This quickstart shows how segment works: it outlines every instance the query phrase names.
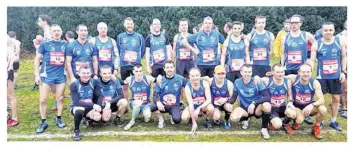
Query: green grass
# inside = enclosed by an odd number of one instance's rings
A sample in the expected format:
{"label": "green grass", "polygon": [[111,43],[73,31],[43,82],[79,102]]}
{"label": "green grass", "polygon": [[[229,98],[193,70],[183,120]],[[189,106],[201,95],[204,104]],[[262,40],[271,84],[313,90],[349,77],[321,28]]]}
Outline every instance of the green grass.
{"label": "green grass", "polygon": [[[18,88],[15,92],[15,95],[18,99],[18,109],[20,123],[18,126],[8,129],[8,134],[13,135],[35,135],[35,129],[41,120],[39,110],[39,90],[31,91],[34,83],[33,66],[33,60],[27,59],[25,60],[21,60],[18,83]],[[82,141],[145,141],[168,142],[172,141],[185,142],[256,142],[267,141],[263,139],[260,134],[254,134],[250,135],[172,135],[174,136],[166,135],[154,136],[150,135],[140,136],[104,136],[84,137]],[[67,98],[64,99],[64,110],[61,118],[66,122],[67,126],[61,129],[56,127],[54,120],[56,113],[50,110],[53,105],[54,98],[50,95],[48,102],[47,118],[49,125],[45,132],[47,134],[72,134],[73,128],[73,117],[69,112],[69,106],[71,103],[71,99]],[[191,127],[185,122],[183,122],[179,125],[170,125],[169,118],[165,113],[165,128],[162,130],[157,128],[158,119],[154,115],[149,123],[143,123],[142,116],[139,116],[134,127],[129,132],[148,131],[190,131]],[[296,133],[290,136],[285,134],[276,134],[270,132],[272,138],[268,141],[275,142],[318,142],[319,140],[314,139],[310,133]],[[344,130],[344,133],[333,132],[333,133],[328,132],[322,135],[325,138],[319,141],[326,141],[347,142],[347,137],[346,133],[347,125],[347,121],[339,116],[337,118],[338,122]],[[81,132],[110,131],[124,131],[122,127],[116,127],[111,124],[101,128],[88,128],[85,126],[81,125]],[[330,117],[331,110],[329,104],[331,96],[329,95],[325,95],[325,104],[329,111],[325,116],[325,125],[323,130],[333,130],[328,125],[328,121]],[[261,123],[261,119],[252,118],[251,125],[247,131],[256,131],[260,129]],[[243,131],[238,123],[232,123],[232,128],[229,130],[225,130],[223,127],[215,126],[214,131]],[[35,139],[22,139],[16,138],[7,140],[12,141],[44,141],[48,140],[43,138]],[[201,124],[204,122],[204,116],[198,120],[199,126],[199,131],[207,131]],[[59,141],[71,141],[73,138],[55,138],[50,140]],[[131,116],[130,111],[124,118],[124,125],[126,125],[130,119]],[[303,124],[301,129],[310,129],[312,125]],[[276,62],[279,60],[275,58],[270,62]],[[65,92],[70,93],[67,89]]]}

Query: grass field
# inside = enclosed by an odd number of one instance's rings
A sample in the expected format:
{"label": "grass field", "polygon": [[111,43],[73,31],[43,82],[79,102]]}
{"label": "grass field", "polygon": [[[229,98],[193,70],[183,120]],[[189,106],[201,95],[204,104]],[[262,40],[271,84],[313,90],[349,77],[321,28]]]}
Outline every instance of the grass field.
{"label": "grass field", "polygon": [[[192,134],[188,132],[192,129],[185,121],[178,125],[171,125],[169,121],[169,116],[165,115],[165,126],[163,130],[157,128],[158,119],[154,115],[149,123],[144,123],[141,115],[137,120],[135,126],[128,132],[124,131],[122,127],[117,127],[110,124],[103,127],[89,128],[81,124],[81,132],[83,135],[83,141],[147,141],[168,142],[172,141],[183,142],[259,142],[263,141],[280,142],[313,142],[324,141],[347,142],[347,120],[338,116],[337,120],[343,129],[343,132],[337,132],[328,126],[331,110],[329,104],[331,96],[325,94],[325,104],[329,111],[325,116],[325,125],[322,130],[324,138],[321,140],[317,140],[311,135],[310,130],[312,126],[304,123],[299,131],[295,131],[294,135],[288,135],[281,131],[270,131],[271,140],[264,140],[260,134],[259,130],[261,126],[261,119],[252,118],[249,130],[242,130],[240,123],[232,123],[232,128],[229,130],[224,129],[223,126],[214,126],[213,130],[207,130],[202,125],[204,118],[198,120],[199,125],[198,134]],[[54,98],[50,95],[48,102],[47,119],[50,125],[43,134],[35,134],[36,127],[41,121],[39,110],[39,90],[31,91],[34,83],[33,66],[33,60],[29,59],[25,59],[20,62],[19,78],[17,83],[18,87],[15,91],[15,95],[18,99],[19,125],[15,127],[8,129],[8,141],[72,141],[73,123],[73,117],[69,112],[69,104],[71,104],[71,98],[64,98],[64,109],[62,118],[68,126],[61,129],[56,127],[54,120],[56,113],[50,110],[53,105]],[[124,118],[124,125],[126,125],[130,119],[131,115],[130,112]],[[272,62],[278,61],[276,58]],[[65,92],[70,93],[67,89]],[[138,135],[141,132],[145,133]]]}

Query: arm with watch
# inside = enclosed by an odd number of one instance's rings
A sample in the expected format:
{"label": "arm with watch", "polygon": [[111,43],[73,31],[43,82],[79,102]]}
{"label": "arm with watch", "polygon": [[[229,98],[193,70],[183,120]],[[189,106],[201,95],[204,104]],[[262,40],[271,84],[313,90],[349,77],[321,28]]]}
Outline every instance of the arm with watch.
{"label": "arm with watch", "polygon": [[317,108],[322,105],[324,105],[324,96],[322,92],[320,83],[316,80],[314,82],[314,86],[315,94],[318,98],[319,99],[306,106],[303,110],[304,115],[310,115],[310,114],[315,106],[315,108]]}
{"label": "arm with watch", "polygon": [[248,112],[249,114],[253,114],[255,112],[254,110],[256,106],[257,105],[262,104],[266,102],[270,102],[271,99],[269,93],[267,89],[262,89],[264,90],[259,91],[261,95],[261,98],[257,100],[251,102],[251,103],[248,107]]}

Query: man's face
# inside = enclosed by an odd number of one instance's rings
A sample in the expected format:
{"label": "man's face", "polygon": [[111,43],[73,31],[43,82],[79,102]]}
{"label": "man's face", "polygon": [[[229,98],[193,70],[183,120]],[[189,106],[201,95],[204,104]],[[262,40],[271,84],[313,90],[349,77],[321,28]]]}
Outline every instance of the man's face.
{"label": "man's face", "polygon": [[154,22],[153,20],[152,27],[154,32],[160,32],[161,26],[161,25],[160,21],[156,20]]}
{"label": "man's face", "polygon": [[175,69],[174,64],[170,63],[166,63],[168,64],[165,64],[164,70],[166,73],[166,75],[171,76],[173,76],[175,72]]}
{"label": "man's face", "polygon": [[292,31],[296,31],[300,30],[300,28],[302,24],[301,19],[300,21],[300,17],[292,17],[290,20],[291,25],[291,29]]}
{"label": "man's face", "polygon": [[213,22],[211,19],[205,19],[202,26],[203,29],[203,30],[207,31],[211,31],[212,30]]}
{"label": "man's face", "polygon": [[201,73],[198,71],[200,70],[194,69],[190,71],[189,76],[190,80],[192,83],[196,83],[200,81]]}
{"label": "man's face", "polygon": [[334,25],[330,24],[332,25],[323,25],[322,28],[322,32],[324,39],[329,40],[332,38],[335,31]]}
{"label": "man's face", "polygon": [[258,31],[259,30],[264,30],[264,29],[266,25],[266,19],[265,18],[261,18],[256,20],[258,21],[255,23],[255,26]]}
{"label": "man's face", "polygon": [[89,78],[90,80],[91,74],[91,70],[89,69],[80,69],[79,76],[80,76],[80,80],[85,83],[88,82]]}
{"label": "man's face", "polygon": [[104,23],[100,23],[97,28],[97,30],[100,36],[107,36],[108,28],[106,24]]}
{"label": "man's face", "polygon": [[307,65],[303,65],[305,66],[301,66],[298,72],[299,72],[299,77],[300,75],[301,80],[306,81],[308,81],[310,78],[312,74],[311,67]]}
{"label": "man's face", "polygon": [[239,36],[241,34],[242,30],[242,26],[240,25],[233,25],[232,30],[232,34],[235,36]]}
{"label": "man's face", "polygon": [[188,22],[186,21],[181,21],[179,24],[180,31],[183,32],[187,32],[188,30]]}
{"label": "man's face", "polygon": [[250,80],[250,79],[252,75],[252,67],[243,67],[241,72],[242,78],[246,80]]}
{"label": "man's face", "polygon": [[100,70],[100,75],[102,78],[104,82],[106,82],[110,81],[112,76],[110,75],[112,75],[111,68],[105,68]]}
{"label": "man's face", "polygon": [[124,26],[128,33],[129,31],[130,33],[134,31],[134,22],[131,20],[125,20],[124,22]]}
{"label": "man's face", "polygon": [[62,31],[60,27],[58,26],[55,26],[51,27],[51,33],[53,37],[54,40],[60,40],[62,33]]}
{"label": "man's face", "polygon": [[86,26],[79,26],[78,30],[75,32],[78,34],[78,38],[82,39],[83,40],[87,38],[88,31]]}
{"label": "man's face", "polygon": [[289,23],[284,23],[284,29],[286,32],[290,32],[289,31],[291,27],[291,24]]}
{"label": "man's face", "polygon": [[216,80],[221,81],[225,79],[226,77],[226,73],[224,72],[217,72],[219,73],[214,73],[214,76]]}
{"label": "man's face", "polygon": [[284,79],[283,78],[285,74],[284,67],[282,66],[276,66],[272,72],[273,73],[273,77],[278,80]]}
{"label": "man's face", "polygon": [[134,67],[133,72],[135,77],[139,79],[141,79],[143,75],[142,71],[142,67]]}

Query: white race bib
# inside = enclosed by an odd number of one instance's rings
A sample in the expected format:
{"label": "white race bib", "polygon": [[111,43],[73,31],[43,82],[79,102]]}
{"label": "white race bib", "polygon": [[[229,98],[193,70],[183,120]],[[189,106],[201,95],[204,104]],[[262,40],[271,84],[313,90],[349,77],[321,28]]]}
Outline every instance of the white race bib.
{"label": "white race bib", "polygon": [[124,57],[124,61],[129,62],[136,62],[137,60],[137,52],[128,50],[126,50],[125,53]]}
{"label": "white race bib", "polygon": [[180,50],[179,48],[180,59],[183,60],[187,60],[191,59],[191,56],[190,49],[182,48]]}
{"label": "white race bib", "polygon": [[50,65],[57,65],[59,66],[64,65],[65,59],[64,52],[50,52]]}
{"label": "white race bib", "polygon": [[240,69],[243,65],[244,63],[244,59],[232,59],[231,62],[232,71],[240,71]]}
{"label": "white race bib", "polygon": [[207,49],[202,51],[203,58],[203,62],[208,62],[216,60],[215,59],[215,54],[213,49],[211,48],[212,49]]}
{"label": "white race bib", "polygon": [[154,62],[156,63],[162,61],[164,61],[166,59],[163,49],[158,49],[160,50],[153,51]]}
{"label": "white race bib", "polygon": [[326,74],[333,74],[337,72],[338,72],[338,60],[324,60],[323,63],[323,73]]}
{"label": "white race bib", "polygon": [[302,62],[302,52],[300,51],[289,51],[288,54],[288,64],[301,64]]}
{"label": "white race bib", "polygon": [[253,50],[253,60],[260,61],[267,60],[266,56],[267,58],[267,53],[266,48],[257,48]]}
{"label": "white race bib", "polygon": [[100,49],[99,52],[99,61],[104,61],[108,62],[111,61],[111,51],[108,49]]}

